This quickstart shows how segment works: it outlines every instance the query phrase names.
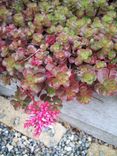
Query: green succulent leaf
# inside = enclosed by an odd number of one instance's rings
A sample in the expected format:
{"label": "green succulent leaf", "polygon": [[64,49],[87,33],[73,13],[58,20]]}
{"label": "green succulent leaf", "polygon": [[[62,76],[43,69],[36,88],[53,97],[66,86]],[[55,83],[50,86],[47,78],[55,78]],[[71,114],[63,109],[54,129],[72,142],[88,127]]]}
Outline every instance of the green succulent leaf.
{"label": "green succulent leaf", "polygon": [[92,51],[89,49],[81,49],[79,55],[80,56],[82,60],[86,60],[92,55]]}
{"label": "green succulent leaf", "polygon": [[96,76],[94,74],[90,73],[84,73],[81,79],[81,81],[85,82],[90,85],[96,80]]}
{"label": "green succulent leaf", "polygon": [[52,98],[55,94],[55,89],[51,87],[49,87],[47,88],[47,92]]}
{"label": "green succulent leaf", "polygon": [[13,18],[14,22],[16,25],[17,26],[24,26],[24,17],[22,13],[18,13],[14,15]]}

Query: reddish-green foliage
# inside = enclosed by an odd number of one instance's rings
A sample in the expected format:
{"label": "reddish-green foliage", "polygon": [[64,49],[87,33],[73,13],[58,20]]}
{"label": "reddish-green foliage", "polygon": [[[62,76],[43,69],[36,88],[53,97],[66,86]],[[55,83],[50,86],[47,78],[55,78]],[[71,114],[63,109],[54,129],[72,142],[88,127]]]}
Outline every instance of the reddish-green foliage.
{"label": "reddish-green foliage", "polygon": [[44,0],[31,2],[31,0],[16,0],[10,1],[1,0],[0,9],[0,72],[4,78],[5,82],[9,82],[13,79],[17,80],[19,84],[19,88],[16,95],[14,102],[16,102],[15,106],[19,106],[20,104],[25,108],[34,96],[38,96],[41,100],[50,102],[54,109],[59,109],[63,100],[71,100],[75,98],[81,103],[89,103],[94,92],[107,96],[108,95],[117,95],[117,20],[117,15],[116,13],[117,3],[109,3],[105,0],[64,0]]}

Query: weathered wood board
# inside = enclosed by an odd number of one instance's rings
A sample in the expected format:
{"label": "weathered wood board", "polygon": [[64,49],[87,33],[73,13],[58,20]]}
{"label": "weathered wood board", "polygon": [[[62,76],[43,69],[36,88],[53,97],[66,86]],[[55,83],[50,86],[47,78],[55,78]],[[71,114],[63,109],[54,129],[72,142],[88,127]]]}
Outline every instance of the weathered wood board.
{"label": "weathered wood board", "polygon": [[103,101],[103,103],[95,99],[93,99],[91,103],[86,105],[79,104],[76,100],[69,102],[64,102],[64,106],[62,110],[61,119],[68,122],[69,123],[75,127],[81,129],[97,138],[98,138],[110,144],[117,146],[117,97],[97,97]]}
{"label": "weathered wood board", "polygon": [[[62,112],[60,118],[65,121],[69,123],[73,126],[85,131],[86,132],[110,144],[117,146],[117,97],[98,97],[97,95],[97,98],[102,100],[103,102],[103,103],[95,99],[92,99],[92,102],[89,104],[85,105],[79,104],[76,100],[69,102],[64,102],[64,106],[62,110]],[[0,94],[3,95],[10,96],[16,88],[13,86],[7,86],[7,88],[2,84],[0,84]],[[11,87],[11,91],[10,89]],[[6,88],[6,92],[5,90]]]}

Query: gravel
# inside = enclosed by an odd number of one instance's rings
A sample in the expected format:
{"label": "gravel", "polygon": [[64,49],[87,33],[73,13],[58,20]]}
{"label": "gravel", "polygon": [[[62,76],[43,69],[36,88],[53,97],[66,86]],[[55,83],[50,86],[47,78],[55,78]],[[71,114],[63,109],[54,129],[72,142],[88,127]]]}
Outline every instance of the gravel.
{"label": "gravel", "polygon": [[94,141],[94,138],[87,134],[81,131],[76,131],[72,129],[68,129],[67,131],[62,138],[58,145],[53,147],[47,148],[42,142],[36,141],[23,135],[20,133],[14,130],[9,128],[6,126],[2,124],[0,124],[0,156],[86,156],[87,154],[88,149],[93,141]]}

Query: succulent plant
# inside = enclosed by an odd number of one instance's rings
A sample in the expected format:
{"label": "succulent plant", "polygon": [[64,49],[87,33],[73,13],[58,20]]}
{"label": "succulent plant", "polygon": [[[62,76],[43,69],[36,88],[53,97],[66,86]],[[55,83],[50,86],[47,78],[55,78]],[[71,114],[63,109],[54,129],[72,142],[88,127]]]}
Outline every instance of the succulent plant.
{"label": "succulent plant", "polygon": [[51,79],[50,82],[50,86],[51,86],[56,89],[60,87],[61,85],[65,87],[69,86],[69,82],[70,72],[69,71],[65,73],[63,72],[58,72],[56,75],[56,77]]}
{"label": "succulent plant", "polygon": [[93,93],[92,89],[83,84],[81,84],[79,92],[77,95],[77,100],[81,103],[87,104],[91,101],[92,93]]}
{"label": "succulent plant", "polygon": [[33,44],[38,44],[39,45],[43,37],[43,35],[42,34],[34,33],[32,37],[32,40]]}
{"label": "succulent plant", "polygon": [[104,95],[105,96],[109,96],[116,95],[117,91],[117,82],[115,80],[109,79],[105,79],[107,80],[104,80],[103,84],[99,84],[99,83],[95,85],[95,88],[98,93]]}
{"label": "succulent plant", "polygon": [[89,49],[81,49],[79,50],[78,51],[78,55],[80,56],[81,60],[85,60],[84,61],[88,59],[92,54],[92,51]]}
{"label": "succulent plant", "polygon": [[[25,110],[28,104],[33,100],[33,106],[29,108],[31,114],[33,107],[35,110],[35,117],[28,121],[26,127],[31,126],[36,123],[33,121],[37,120],[39,113],[40,115],[39,109],[35,109],[35,106],[42,106],[42,108],[52,108],[59,111],[63,100],[71,100],[75,98],[81,103],[89,103],[94,92],[104,95],[117,95],[117,25],[116,21],[117,15],[116,11],[117,3],[104,0],[94,0],[96,1],[88,0],[50,0],[52,1],[44,0],[39,1],[25,0],[20,0],[16,1],[8,1],[8,3],[2,0],[0,7],[0,74],[5,74],[6,82],[9,82],[16,78],[19,83],[19,87],[18,92],[14,100],[14,106],[17,107],[22,106]],[[36,124],[36,133],[40,133],[44,124]],[[35,102],[35,95],[44,102]]]}
{"label": "succulent plant", "polygon": [[9,10],[4,6],[0,6],[0,21],[4,21],[5,22],[7,18],[7,17],[9,14]]}
{"label": "succulent plant", "polygon": [[2,63],[4,67],[5,66],[7,71],[8,71],[10,75],[13,75],[15,68],[17,68],[17,64],[14,58],[9,56],[10,57],[6,57]]}
{"label": "succulent plant", "polygon": [[22,13],[18,13],[13,16],[14,24],[17,26],[24,26],[24,17]]}
{"label": "succulent plant", "polygon": [[96,65],[95,65],[97,69],[103,68],[107,66],[106,62],[102,61],[96,61]]}

